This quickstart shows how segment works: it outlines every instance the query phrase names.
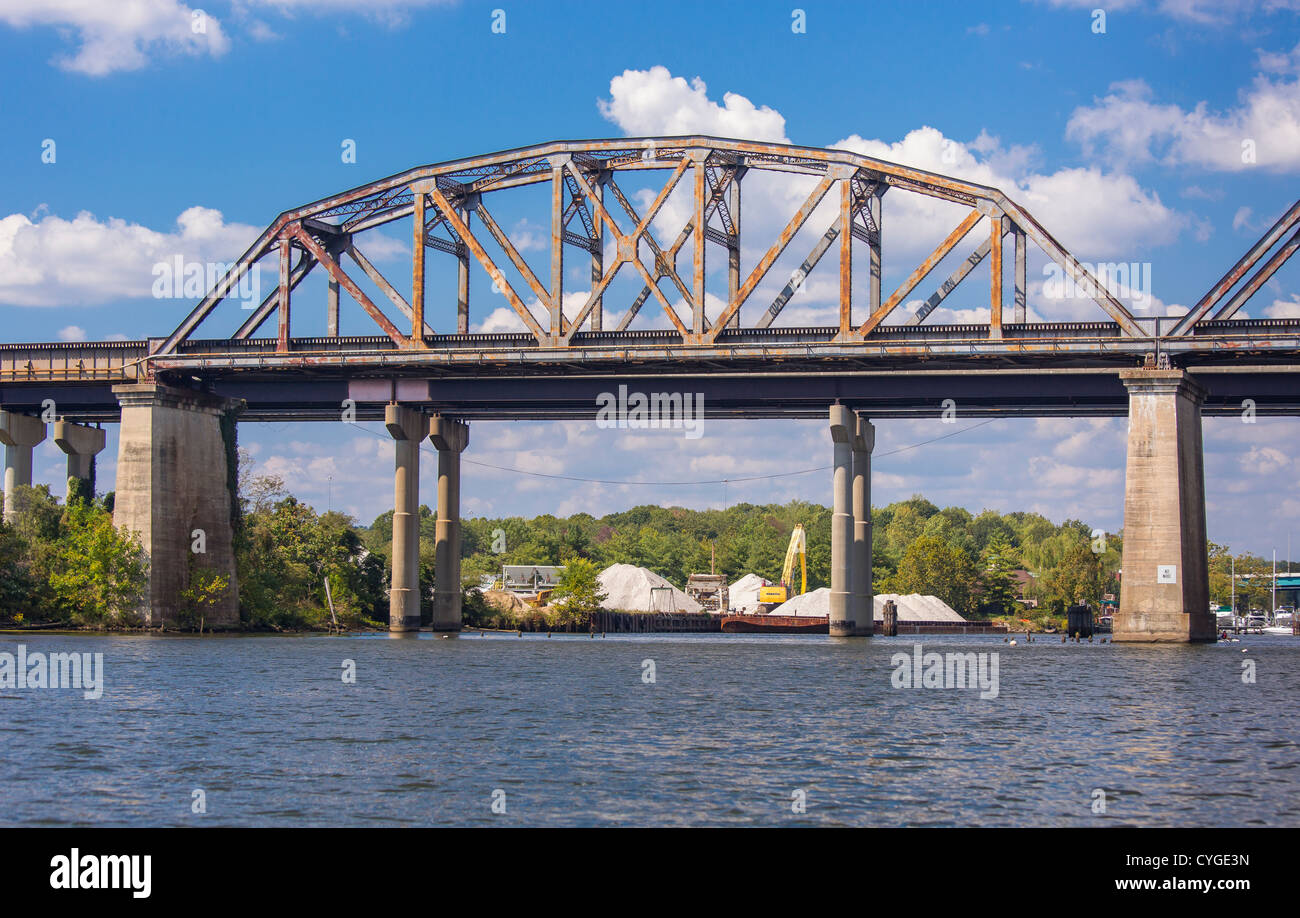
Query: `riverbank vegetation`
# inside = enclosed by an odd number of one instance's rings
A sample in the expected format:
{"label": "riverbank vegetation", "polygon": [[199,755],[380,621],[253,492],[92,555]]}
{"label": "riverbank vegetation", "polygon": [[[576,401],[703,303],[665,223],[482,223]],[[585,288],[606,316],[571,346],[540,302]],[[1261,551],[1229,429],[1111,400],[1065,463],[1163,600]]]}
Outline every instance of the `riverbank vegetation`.
{"label": "riverbank vegetation", "polygon": [[[681,588],[691,573],[715,570],[732,581],[749,572],[778,581],[791,528],[801,522],[807,531],[808,589],[829,586],[831,510],[813,503],[795,501],[778,505],[738,504],[721,511],[643,505],[597,518],[589,515],[465,519],[462,525],[462,581],[466,625],[513,628],[521,614],[492,608],[475,589],[500,575],[502,564],[570,565],[554,597],[575,616],[599,604],[598,572],[613,563],[648,567]],[[941,508],[920,495],[872,510],[874,592],[934,594],[967,617],[1002,617],[1013,629],[1062,627],[1065,608],[1077,602],[1097,603],[1106,593],[1118,597],[1121,539],[1073,519],[1057,524],[1036,513]],[[366,527],[339,511],[320,514],[290,494],[283,478],[258,472],[250,456],[241,452],[234,542],[242,626],[256,630],[385,627],[392,513],[384,513]],[[133,626],[147,587],[147,559],[137,539],[112,527],[113,496],[75,496],[62,504],[43,487],[15,489],[19,512],[13,524],[0,525],[0,622],[102,627]],[[1238,605],[1265,600],[1268,563],[1209,544],[1212,600],[1227,602],[1232,586],[1231,572],[1261,575],[1237,584]],[[420,507],[420,583],[424,596],[432,596],[436,518],[427,506]],[[182,628],[201,628],[204,605],[226,585],[191,577]]]}

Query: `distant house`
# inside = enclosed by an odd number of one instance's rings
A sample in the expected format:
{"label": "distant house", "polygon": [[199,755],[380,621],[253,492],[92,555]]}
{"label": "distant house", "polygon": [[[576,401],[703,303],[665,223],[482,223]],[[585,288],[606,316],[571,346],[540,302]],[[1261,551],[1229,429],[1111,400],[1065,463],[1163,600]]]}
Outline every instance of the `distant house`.
{"label": "distant house", "polygon": [[1029,584],[1035,580],[1037,576],[1024,569],[1017,569],[1010,572],[1010,576],[1015,584],[1015,588],[1018,600],[1028,608],[1037,608],[1039,602],[1035,599],[1029,599],[1025,597],[1025,591]]}

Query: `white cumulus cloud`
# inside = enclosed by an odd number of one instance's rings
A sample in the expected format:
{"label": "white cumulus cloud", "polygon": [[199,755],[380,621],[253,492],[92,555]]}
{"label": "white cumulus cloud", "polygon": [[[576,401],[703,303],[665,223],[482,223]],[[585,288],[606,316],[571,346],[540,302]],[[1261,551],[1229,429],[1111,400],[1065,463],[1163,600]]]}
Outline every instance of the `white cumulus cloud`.
{"label": "white cumulus cloud", "polygon": [[219,21],[202,10],[197,10],[175,0],[6,0],[0,6],[0,21],[14,28],[52,27],[64,35],[75,35],[79,43],[74,53],[56,56],[55,63],[63,69],[92,76],[103,76],[114,72],[136,70],[146,66],[154,52],[221,55],[229,48],[229,42]]}

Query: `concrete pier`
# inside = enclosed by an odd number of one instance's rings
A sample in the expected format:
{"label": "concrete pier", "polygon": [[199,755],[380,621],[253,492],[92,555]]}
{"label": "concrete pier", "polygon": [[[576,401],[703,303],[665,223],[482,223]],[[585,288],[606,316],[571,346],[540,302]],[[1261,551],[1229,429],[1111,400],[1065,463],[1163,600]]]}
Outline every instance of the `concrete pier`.
{"label": "concrete pier", "polygon": [[1201,419],[1201,407],[1206,393],[1183,370],[1135,369],[1119,373],[1130,398],[1120,609],[1114,620],[1113,640],[1135,642],[1189,642],[1214,640],[1215,620],[1208,608],[1208,573]]}
{"label": "concrete pier", "polygon": [[93,477],[95,457],[106,447],[106,433],[103,429],[83,426],[62,420],[57,420],[54,425],[53,437],[55,443],[67,456],[67,477],[89,482]]}
{"label": "concrete pier", "polygon": [[852,441],[852,485],[853,541],[851,556],[852,574],[852,597],[849,616],[855,623],[854,633],[861,636],[870,636],[873,632],[872,533],[870,494],[870,463],[875,441],[875,430],[870,421],[859,413],[854,412],[855,432]]}
{"label": "concrete pier", "polygon": [[468,427],[464,422],[436,414],[429,422],[429,437],[438,451],[437,509],[435,559],[435,585],[432,627],[434,631],[460,631],[462,623],[460,487],[461,454],[468,444]]}
{"label": "concrete pier", "polygon": [[834,459],[832,480],[833,510],[831,525],[832,544],[831,567],[831,591],[829,601],[829,631],[831,635],[849,636],[855,633],[856,624],[851,612],[853,523],[851,508],[852,486],[852,441],[856,433],[856,417],[847,407],[836,404],[830,407],[829,417]]}
{"label": "concrete pier", "polygon": [[427,431],[427,420],[422,412],[391,403],[385,409],[385,426],[395,441],[395,483],[392,539],[389,629],[393,632],[417,631],[420,626],[421,597],[419,583],[419,448]]}
{"label": "concrete pier", "polygon": [[5,523],[12,523],[18,512],[18,508],[13,498],[14,488],[18,486],[30,486],[32,482],[33,450],[46,437],[46,426],[39,418],[0,410],[0,441],[5,447],[5,460],[3,484],[6,499],[3,516]]}
{"label": "concrete pier", "polygon": [[[239,625],[238,590],[233,551],[230,479],[221,423],[223,415],[240,409],[243,403],[150,383],[113,386],[121,411],[114,523],[138,534],[151,562],[147,606],[140,611],[147,624],[175,626],[182,608],[181,591],[187,587],[193,567],[207,568],[228,579],[228,586],[218,603],[204,610],[205,627],[222,628]],[[203,545],[203,552],[194,552],[195,543]]]}

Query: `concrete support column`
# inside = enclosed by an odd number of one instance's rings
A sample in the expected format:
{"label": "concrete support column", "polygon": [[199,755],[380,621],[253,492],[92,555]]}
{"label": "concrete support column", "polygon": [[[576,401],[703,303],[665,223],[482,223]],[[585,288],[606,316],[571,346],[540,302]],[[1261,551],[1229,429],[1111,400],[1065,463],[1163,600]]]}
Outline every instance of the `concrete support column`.
{"label": "concrete support column", "polygon": [[1214,640],[1216,623],[1208,608],[1208,572],[1201,420],[1205,391],[1181,370],[1137,369],[1119,373],[1130,397],[1120,609],[1115,618],[1113,640],[1137,642],[1185,642]]}
{"label": "concrete support column", "polygon": [[847,407],[837,404],[831,406],[829,411],[830,429],[834,451],[832,484],[833,494],[831,581],[829,621],[829,634],[842,636],[853,635],[856,625],[851,613],[853,520],[851,509],[852,481],[852,440],[856,430],[856,419]]}
{"label": "concrete support column", "polygon": [[75,478],[89,482],[93,477],[95,456],[106,447],[106,433],[103,429],[87,427],[62,420],[57,420],[54,425],[54,442],[68,457],[67,462],[68,478]]}
{"label": "concrete support column", "polygon": [[233,545],[231,478],[222,428],[223,416],[240,410],[242,403],[193,391],[150,383],[113,386],[121,410],[114,524],[138,534],[150,560],[148,605],[140,611],[148,625],[176,625],[182,608],[181,592],[188,587],[193,569],[203,567],[227,579],[227,587],[217,603],[204,609],[205,628],[235,627],[239,624],[238,591]]}
{"label": "concrete support column", "polygon": [[46,426],[39,418],[0,410],[0,441],[5,447],[5,461],[3,482],[5,501],[3,518],[5,523],[12,523],[17,516],[18,508],[14,499],[14,489],[18,486],[28,486],[32,485],[33,449],[46,438]]}
{"label": "concrete support column", "polygon": [[419,582],[419,448],[425,434],[427,420],[421,412],[395,404],[389,404],[385,411],[386,428],[395,441],[395,484],[392,535],[390,602],[390,632],[418,631],[420,625],[421,596]]}
{"label": "concrete support column", "polygon": [[435,587],[432,625],[433,631],[460,631],[462,621],[461,592],[461,547],[460,482],[461,454],[468,444],[468,427],[464,422],[436,414],[429,423],[429,437],[438,451],[437,509],[435,560]]}
{"label": "concrete support column", "polygon": [[855,635],[870,636],[874,631],[872,568],[872,530],[870,496],[870,463],[875,441],[874,427],[868,419],[855,411],[855,435],[852,441],[852,503],[854,532],[851,558],[852,570],[852,598],[849,615],[855,622]]}

